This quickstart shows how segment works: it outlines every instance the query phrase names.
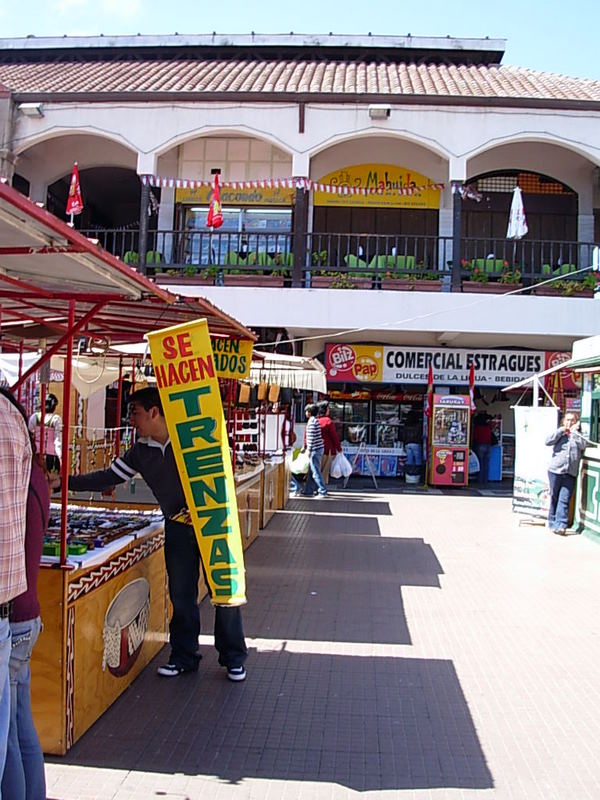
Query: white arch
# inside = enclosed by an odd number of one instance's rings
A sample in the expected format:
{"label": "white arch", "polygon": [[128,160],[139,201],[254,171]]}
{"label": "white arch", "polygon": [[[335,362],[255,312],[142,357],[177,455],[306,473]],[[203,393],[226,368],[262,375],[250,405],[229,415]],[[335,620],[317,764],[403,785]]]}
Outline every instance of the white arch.
{"label": "white arch", "polygon": [[534,131],[522,131],[518,133],[491,139],[472,150],[462,154],[467,161],[467,169],[470,162],[479,156],[490,152],[501,147],[515,144],[532,143],[530,144],[540,143],[552,145],[560,149],[568,150],[572,152],[597,166],[600,166],[600,149],[595,153],[585,147],[581,142]]}
{"label": "white arch", "polygon": [[249,126],[240,124],[223,126],[204,125],[172,137],[160,145],[154,152],[155,156],[159,158],[179,146],[199,138],[209,138],[215,136],[225,136],[233,134],[243,135],[266,142],[286,153],[292,158],[297,151],[278,137],[266,131],[253,128]]}
{"label": "white arch", "polygon": [[340,144],[362,138],[387,138],[396,139],[414,144],[448,162],[452,159],[453,155],[435,139],[421,137],[406,130],[390,129],[370,126],[361,130],[352,130],[330,137],[307,151],[310,159],[319,154]]}
{"label": "white arch", "polygon": [[94,126],[87,126],[75,128],[71,128],[64,126],[54,126],[34,136],[28,136],[21,144],[16,147],[14,152],[18,156],[22,154],[33,147],[64,136],[78,136],[85,135],[109,141],[113,143],[121,146],[137,155],[138,150],[132,142],[120,135],[116,135]]}

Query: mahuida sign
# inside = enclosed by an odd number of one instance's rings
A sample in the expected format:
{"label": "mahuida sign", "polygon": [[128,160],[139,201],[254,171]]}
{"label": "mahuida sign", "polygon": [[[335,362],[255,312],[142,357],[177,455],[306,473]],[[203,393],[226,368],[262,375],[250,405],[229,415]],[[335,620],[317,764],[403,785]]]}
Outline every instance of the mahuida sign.
{"label": "mahuida sign", "polygon": [[232,466],[213,350],[206,320],[202,319],[147,334],[155,374],[172,447],[214,604],[235,606],[246,602],[243,552]]}
{"label": "mahuida sign", "polygon": [[433,368],[434,382],[439,385],[468,385],[470,366],[474,364],[476,385],[504,386],[523,379],[545,369],[545,351],[499,350],[470,350],[466,349],[399,347],[376,345],[352,345],[344,343],[326,345],[325,363],[328,380],[332,382],[427,384],[429,365]]}

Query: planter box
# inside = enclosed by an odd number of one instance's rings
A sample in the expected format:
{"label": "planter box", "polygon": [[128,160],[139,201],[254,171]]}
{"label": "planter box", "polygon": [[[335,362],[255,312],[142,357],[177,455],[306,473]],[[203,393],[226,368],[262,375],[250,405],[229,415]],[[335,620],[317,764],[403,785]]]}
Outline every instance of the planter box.
{"label": "planter box", "polygon": [[594,293],[593,289],[587,287],[579,291],[572,294],[567,294],[562,290],[554,288],[550,286],[540,286],[533,289],[533,294],[540,296],[565,297],[588,298],[594,298]]}
{"label": "planter box", "polygon": [[419,291],[436,292],[441,291],[442,282],[438,280],[415,280],[396,278],[383,278],[381,285],[383,290],[412,291]]}
{"label": "planter box", "polygon": [[277,287],[283,287],[284,283],[284,276],[264,275],[242,274],[224,274],[223,279],[225,285],[234,286],[243,286],[266,287],[276,288]]}
{"label": "planter box", "polygon": [[329,288],[352,289],[371,289],[373,285],[373,279],[370,277],[348,277],[347,280],[352,284],[349,286],[342,286],[332,287],[332,284],[339,282],[342,280],[339,276],[319,275],[313,275],[311,279],[311,288]]}
{"label": "planter box", "polygon": [[181,274],[174,275],[163,273],[158,273],[153,276],[156,283],[163,285],[176,285],[180,284],[195,285],[214,285],[214,278],[212,277],[203,278],[199,275],[186,275],[182,272]]}
{"label": "planter box", "polygon": [[463,281],[462,286],[463,292],[478,293],[504,294],[509,292],[518,290],[523,288],[523,283],[517,283],[484,282],[476,281]]}

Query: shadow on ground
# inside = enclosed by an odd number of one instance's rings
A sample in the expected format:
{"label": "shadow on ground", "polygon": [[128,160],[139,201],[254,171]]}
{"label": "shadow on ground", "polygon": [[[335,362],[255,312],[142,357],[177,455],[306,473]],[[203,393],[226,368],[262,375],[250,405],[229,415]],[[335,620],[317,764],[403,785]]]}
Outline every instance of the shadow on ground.
{"label": "shadow on ground", "polygon": [[214,652],[207,651],[199,673],[186,674],[175,679],[162,679],[154,673],[155,660],[63,759],[50,759],[61,763],[152,772],[214,775],[233,784],[245,778],[334,782],[359,791],[373,790],[448,787],[483,789],[494,786],[454,669],[450,661],[401,658],[383,658],[277,652],[251,653],[248,664],[249,676],[244,684],[230,684],[214,664]]}

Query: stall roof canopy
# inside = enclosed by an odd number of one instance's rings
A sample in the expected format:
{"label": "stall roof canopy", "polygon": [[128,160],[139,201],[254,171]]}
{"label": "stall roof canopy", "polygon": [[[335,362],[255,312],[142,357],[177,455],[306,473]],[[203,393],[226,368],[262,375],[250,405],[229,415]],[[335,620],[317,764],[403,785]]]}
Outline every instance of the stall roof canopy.
{"label": "stall roof canopy", "polygon": [[75,300],[79,334],[108,337],[113,342],[138,341],[145,332],[202,317],[207,319],[211,333],[243,338],[256,338],[244,325],[203,298],[181,298],[161,288],[78,232],[4,183],[0,182],[0,297],[3,339],[59,339],[65,335],[70,301]]}
{"label": "stall roof canopy", "polygon": [[250,374],[250,381],[255,384],[263,381],[276,384],[282,387],[315,391],[325,394],[327,390],[325,367],[316,359],[309,357],[286,355],[254,350]]}

